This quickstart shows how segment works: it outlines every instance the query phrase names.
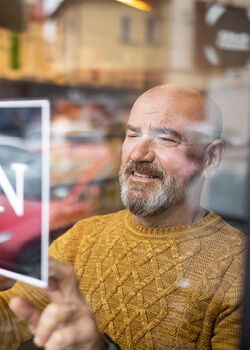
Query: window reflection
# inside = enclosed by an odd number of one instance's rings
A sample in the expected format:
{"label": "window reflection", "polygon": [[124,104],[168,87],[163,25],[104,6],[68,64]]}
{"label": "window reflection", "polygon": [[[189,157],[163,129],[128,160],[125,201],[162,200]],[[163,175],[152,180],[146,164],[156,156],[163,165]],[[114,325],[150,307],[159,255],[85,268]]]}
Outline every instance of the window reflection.
{"label": "window reflection", "polygon": [[[88,0],[83,1],[9,0],[7,5],[5,0],[0,0],[0,98],[47,98],[51,101],[50,160],[50,242],[79,220],[93,215],[114,212],[122,209],[118,177],[121,151],[127,122],[132,104],[143,91],[158,84],[179,83],[193,86],[211,95],[221,108],[223,116],[223,135],[227,148],[222,162],[215,176],[206,183],[201,200],[202,206],[214,211],[228,222],[245,233],[249,232],[248,190],[249,186],[249,119],[250,101],[249,78],[250,56],[250,4],[245,0],[225,1],[195,1],[171,0],[139,1],[147,7],[141,9],[115,0],[106,1]],[[27,182],[24,189],[25,203],[34,209],[34,216],[40,214],[41,194],[41,159],[40,148],[41,126],[34,115],[28,118],[25,114],[0,113],[0,163],[14,187],[15,175],[9,166],[17,155],[21,163],[28,165]],[[36,239],[39,232],[39,225],[33,225],[29,249],[39,250]],[[189,288],[189,280],[182,278],[180,288]],[[20,262],[20,256],[12,256],[16,264]]]}

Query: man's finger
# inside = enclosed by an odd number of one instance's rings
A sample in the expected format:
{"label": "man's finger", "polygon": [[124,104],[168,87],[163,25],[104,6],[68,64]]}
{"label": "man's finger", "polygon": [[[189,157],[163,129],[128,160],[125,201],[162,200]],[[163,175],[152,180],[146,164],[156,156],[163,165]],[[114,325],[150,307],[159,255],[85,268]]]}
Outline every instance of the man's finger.
{"label": "man's finger", "polygon": [[79,288],[78,287],[78,283],[73,266],[50,258],[49,265],[49,286],[47,292],[52,302],[58,302],[68,300],[77,300],[80,296]]}
{"label": "man's finger", "polygon": [[44,346],[46,350],[55,350],[76,349],[103,350],[107,348],[100,334],[97,330],[96,326],[93,320],[89,319],[82,319],[77,322],[73,324],[69,324],[64,327],[58,329],[53,333]]}
{"label": "man's finger", "polygon": [[33,333],[37,326],[41,313],[41,311],[34,306],[23,298],[18,296],[12,298],[9,304],[9,305],[11,309],[16,315],[20,321],[23,321],[27,323],[32,333]]}
{"label": "man's finger", "polygon": [[78,310],[76,304],[72,302],[64,303],[58,303],[60,304],[53,303],[49,304],[41,315],[39,322],[36,329],[36,336],[34,340],[35,343],[40,346],[43,346],[58,327],[58,325],[62,325],[67,323],[71,321],[77,313]]}

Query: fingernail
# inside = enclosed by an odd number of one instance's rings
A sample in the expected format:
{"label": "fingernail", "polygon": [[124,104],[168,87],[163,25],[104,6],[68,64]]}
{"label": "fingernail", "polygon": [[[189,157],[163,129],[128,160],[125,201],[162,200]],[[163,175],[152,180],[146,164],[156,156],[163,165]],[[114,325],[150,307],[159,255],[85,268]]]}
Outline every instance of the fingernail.
{"label": "fingernail", "polygon": [[33,339],[34,344],[38,346],[41,346],[42,344],[40,339],[38,338],[40,337],[35,336]]}

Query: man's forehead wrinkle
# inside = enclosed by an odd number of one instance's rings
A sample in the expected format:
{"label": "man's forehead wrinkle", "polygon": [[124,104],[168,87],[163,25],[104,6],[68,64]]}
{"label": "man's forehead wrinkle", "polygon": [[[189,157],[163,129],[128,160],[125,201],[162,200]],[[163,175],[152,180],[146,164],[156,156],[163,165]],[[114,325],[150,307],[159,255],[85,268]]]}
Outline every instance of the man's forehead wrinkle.
{"label": "man's forehead wrinkle", "polygon": [[139,131],[142,129],[139,127],[137,127],[133,125],[128,123],[126,127],[127,130],[135,131]]}
{"label": "man's forehead wrinkle", "polygon": [[178,103],[178,102],[175,98],[171,101],[165,101],[165,104],[162,100],[158,102],[160,103],[154,102],[145,104],[137,105],[134,111],[133,115],[141,116],[142,119],[144,115],[145,116],[150,116],[153,118],[162,119],[162,121],[167,120],[170,118],[174,120],[181,119],[187,121],[201,120],[205,119],[203,110],[201,104],[191,103],[184,103],[184,101]]}

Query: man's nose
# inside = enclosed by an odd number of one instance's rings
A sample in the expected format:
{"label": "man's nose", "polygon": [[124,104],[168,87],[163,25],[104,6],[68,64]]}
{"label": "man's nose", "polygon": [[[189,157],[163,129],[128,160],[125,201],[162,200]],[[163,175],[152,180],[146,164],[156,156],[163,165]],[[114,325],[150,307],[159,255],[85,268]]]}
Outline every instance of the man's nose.
{"label": "man's nose", "polygon": [[139,140],[134,147],[130,157],[133,161],[138,162],[143,161],[152,162],[155,158],[155,154],[152,146],[152,142],[149,140]]}

